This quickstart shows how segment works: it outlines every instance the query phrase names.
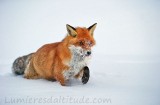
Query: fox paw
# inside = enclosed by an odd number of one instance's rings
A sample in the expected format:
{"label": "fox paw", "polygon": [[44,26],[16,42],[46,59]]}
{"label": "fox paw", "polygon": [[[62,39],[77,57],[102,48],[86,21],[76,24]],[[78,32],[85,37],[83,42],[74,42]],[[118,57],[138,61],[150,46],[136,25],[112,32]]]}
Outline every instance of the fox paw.
{"label": "fox paw", "polygon": [[85,84],[89,81],[90,74],[89,69],[86,65],[83,69],[83,70],[82,83]]}

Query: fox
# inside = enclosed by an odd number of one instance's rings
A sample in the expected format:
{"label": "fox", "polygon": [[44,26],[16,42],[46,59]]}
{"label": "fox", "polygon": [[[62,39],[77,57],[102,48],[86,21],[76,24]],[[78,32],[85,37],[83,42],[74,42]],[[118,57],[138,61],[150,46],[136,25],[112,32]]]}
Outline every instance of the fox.
{"label": "fox", "polygon": [[92,47],[95,46],[96,42],[94,38],[94,32],[97,25],[97,23],[96,23],[87,28],[85,27],[74,27],[68,24],[66,24],[67,33],[65,37],[62,41],[53,43],[46,44],[41,47],[35,52],[18,58],[13,62],[12,69],[13,73],[19,75],[23,75],[24,78],[29,79],[37,79],[41,78],[54,81],[58,81],[62,86],[67,86],[68,81],[72,78],[77,78],[75,79],[81,78],[83,84],[86,84],[88,81],[90,76],[90,72],[88,66],[88,64],[91,58],[92,52]]}

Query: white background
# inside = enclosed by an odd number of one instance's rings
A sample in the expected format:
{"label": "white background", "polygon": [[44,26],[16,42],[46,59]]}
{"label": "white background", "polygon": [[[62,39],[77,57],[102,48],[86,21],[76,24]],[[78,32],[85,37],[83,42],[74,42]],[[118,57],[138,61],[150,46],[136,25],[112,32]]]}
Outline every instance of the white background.
{"label": "white background", "polygon": [[[26,97],[27,95],[34,96],[33,93],[37,90],[33,88],[29,92],[27,91],[22,92],[22,89],[19,90],[16,83],[23,83],[20,85],[28,87],[30,83],[26,80],[22,78],[18,78],[11,75],[11,65],[15,58],[36,51],[41,46],[47,43],[50,43],[62,40],[66,34],[66,24],[69,24],[73,26],[77,26],[88,27],[94,23],[98,23],[94,35],[97,45],[93,48],[94,52],[93,59],[90,65],[91,71],[91,77],[90,82],[86,85],[75,85],[68,90],[74,88],[74,95],[85,96],[85,94],[76,91],[77,87],[81,91],[84,89],[89,89],[85,91],[87,94],[92,93],[90,96],[96,96],[98,93],[93,93],[99,89],[99,95],[103,97],[110,97],[112,100],[112,104],[134,105],[138,104],[143,105],[152,104],[159,104],[160,102],[158,98],[160,95],[159,89],[160,85],[159,81],[160,69],[160,17],[160,0],[85,0],[10,0],[1,0],[0,3],[0,63],[1,76],[1,81],[4,87],[0,87],[1,91],[2,104],[4,96],[11,96],[15,94]],[[52,95],[52,89],[59,94],[63,96],[63,93],[70,94],[71,97],[72,91],[69,93],[57,83],[52,83],[41,80],[31,82],[31,83],[40,86],[47,85],[41,89],[47,88],[50,95]],[[44,96],[48,93],[42,92],[40,88],[39,94]],[[53,86],[53,88],[47,87],[48,86]],[[10,89],[15,91],[9,91]]]}

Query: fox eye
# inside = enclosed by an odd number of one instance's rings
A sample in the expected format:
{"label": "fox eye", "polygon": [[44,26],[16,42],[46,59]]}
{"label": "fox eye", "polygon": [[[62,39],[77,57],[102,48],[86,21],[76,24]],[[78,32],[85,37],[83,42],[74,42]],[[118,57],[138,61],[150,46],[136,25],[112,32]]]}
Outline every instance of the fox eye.
{"label": "fox eye", "polygon": [[84,45],[84,44],[81,40],[79,43],[80,46]]}
{"label": "fox eye", "polygon": [[90,42],[89,45],[92,46],[92,42]]}

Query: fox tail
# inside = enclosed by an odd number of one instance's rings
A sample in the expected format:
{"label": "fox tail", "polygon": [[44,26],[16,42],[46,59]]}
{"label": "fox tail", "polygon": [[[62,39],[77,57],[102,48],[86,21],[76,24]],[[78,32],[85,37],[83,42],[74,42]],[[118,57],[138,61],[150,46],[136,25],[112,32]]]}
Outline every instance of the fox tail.
{"label": "fox tail", "polygon": [[30,54],[22,56],[23,57],[18,57],[13,63],[12,68],[12,72],[17,75],[23,75],[26,68],[32,57],[32,55],[35,53],[30,53]]}

